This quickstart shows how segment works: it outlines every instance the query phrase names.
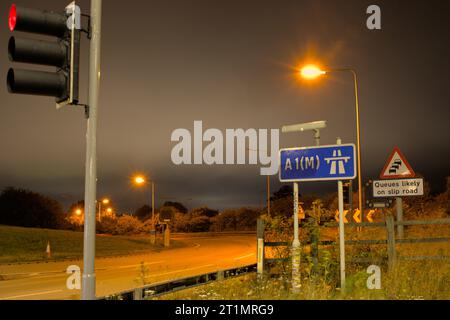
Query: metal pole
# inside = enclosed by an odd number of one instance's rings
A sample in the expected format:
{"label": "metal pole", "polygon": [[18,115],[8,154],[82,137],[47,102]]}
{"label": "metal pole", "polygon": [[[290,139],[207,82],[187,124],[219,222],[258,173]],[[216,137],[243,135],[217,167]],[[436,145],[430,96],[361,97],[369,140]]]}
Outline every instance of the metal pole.
{"label": "metal pole", "polygon": [[[403,222],[403,208],[402,199],[401,197],[397,197],[396,200],[397,218],[397,222]],[[397,227],[398,237],[399,239],[403,239],[404,237],[404,226],[402,225],[398,225]]]}
{"label": "metal pole", "polygon": [[155,208],[155,185],[153,181],[152,182],[152,218],[153,224],[154,226]]}
{"label": "metal pole", "polygon": [[152,218],[152,228],[150,238],[151,244],[155,244],[156,242],[156,237],[155,218],[155,184],[152,180],[151,185],[151,192]]}
{"label": "metal pole", "polygon": [[270,189],[270,176],[267,176],[267,199],[268,213],[269,217],[271,213],[271,205],[270,192],[271,194]]}
{"label": "metal pole", "polygon": [[362,173],[361,162],[362,164],[361,156],[362,152],[361,151],[361,140],[360,121],[359,98],[358,82],[358,78],[357,74],[355,70],[350,70],[354,77],[355,93],[355,99],[356,115],[357,137],[357,147],[358,157],[357,161],[358,169],[358,199],[359,209],[361,212],[362,217],[364,216],[363,212],[362,185]]}
{"label": "metal pole", "polygon": [[300,251],[299,228],[299,184],[294,182],[294,239],[292,247],[292,288],[294,293],[299,293],[301,285],[300,280],[301,280],[300,271]]}
{"label": "metal pole", "polygon": [[321,138],[320,134],[320,130],[315,130],[315,135],[314,139],[315,137],[316,146],[320,146],[320,138]]}
{"label": "metal pole", "polygon": [[[340,257],[340,272],[341,288],[341,292],[345,292],[345,284],[346,280],[345,271],[345,233],[344,226],[345,228],[344,218],[345,220],[344,214],[344,210],[343,187],[343,181],[338,181],[338,188],[339,210],[339,235]],[[341,146],[342,142],[341,139],[338,139],[337,144]]]}
{"label": "metal pole", "polygon": [[87,122],[86,149],[86,170],[85,193],[85,214],[83,264],[82,289],[81,296],[82,300],[92,300],[96,299],[95,251],[96,219],[95,209],[97,174],[97,161],[96,148],[98,107],[99,97],[101,45],[101,20],[102,0],[91,0],[91,32],[92,34],[90,46],[89,94],[89,118]]}
{"label": "metal pole", "polygon": [[259,219],[257,221],[257,273],[260,279],[264,272],[264,242],[265,224],[263,220]]}

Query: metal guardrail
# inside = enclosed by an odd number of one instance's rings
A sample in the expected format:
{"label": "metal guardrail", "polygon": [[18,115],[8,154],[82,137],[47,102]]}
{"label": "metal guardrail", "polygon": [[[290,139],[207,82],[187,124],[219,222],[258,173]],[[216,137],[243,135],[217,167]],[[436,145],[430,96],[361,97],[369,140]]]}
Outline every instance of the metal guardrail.
{"label": "metal guardrail", "polygon": [[198,275],[187,277],[180,279],[166,281],[152,284],[99,298],[98,300],[143,300],[164,295],[178,291],[193,288],[197,286],[209,284],[215,281],[222,280],[238,276],[241,276],[249,273],[256,272],[257,265],[255,264],[250,265]]}

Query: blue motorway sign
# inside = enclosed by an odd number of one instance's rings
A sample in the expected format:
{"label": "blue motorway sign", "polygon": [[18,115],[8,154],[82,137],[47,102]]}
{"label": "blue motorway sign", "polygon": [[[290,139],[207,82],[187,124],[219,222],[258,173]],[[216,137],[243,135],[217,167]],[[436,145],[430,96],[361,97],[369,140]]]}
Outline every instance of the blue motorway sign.
{"label": "blue motorway sign", "polygon": [[357,175],[356,164],[356,149],[354,144],[346,145],[324,146],[320,147],[302,148],[286,149],[280,150],[280,182],[322,181],[343,180],[351,180],[355,179]]}

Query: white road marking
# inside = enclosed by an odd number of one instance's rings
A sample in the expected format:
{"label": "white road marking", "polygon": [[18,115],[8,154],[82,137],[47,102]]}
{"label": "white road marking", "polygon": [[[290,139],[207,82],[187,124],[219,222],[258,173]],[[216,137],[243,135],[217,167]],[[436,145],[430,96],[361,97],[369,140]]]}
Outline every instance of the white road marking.
{"label": "white road marking", "polygon": [[52,290],[54,291],[39,292],[30,294],[15,296],[3,298],[0,298],[0,300],[6,300],[19,299],[33,296],[44,295],[49,294],[62,292],[64,290]]}
{"label": "white road marking", "polygon": [[240,260],[250,257],[255,256],[255,253],[252,253],[250,254],[233,259],[235,260]]}
{"label": "white road marking", "polygon": [[214,266],[214,264],[208,264],[210,265],[206,265],[190,268],[189,268],[178,270],[173,271],[164,273],[157,274],[151,275],[149,276],[152,277],[161,276],[175,273],[179,273],[180,272],[193,270],[205,268]]}
{"label": "white road marking", "polygon": [[[129,265],[114,267],[108,268],[105,270],[120,269],[125,269],[129,268],[138,267],[142,265],[140,264],[135,264],[133,265]],[[159,264],[167,262],[165,261],[158,261],[156,262],[144,262],[144,264],[145,266]]]}

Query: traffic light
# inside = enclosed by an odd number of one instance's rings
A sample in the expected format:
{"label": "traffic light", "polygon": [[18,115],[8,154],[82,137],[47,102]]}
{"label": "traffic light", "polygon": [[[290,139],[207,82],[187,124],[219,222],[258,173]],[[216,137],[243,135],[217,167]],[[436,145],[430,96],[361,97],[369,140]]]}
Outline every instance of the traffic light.
{"label": "traffic light", "polygon": [[7,88],[10,93],[38,95],[55,97],[58,107],[70,104],[78,104],[79,86],[80,32],[74,19],[77,12],[75,2],[67,7],[65,12],[59,13],[35,9],[20,7],[12,4],[9,15],[9,31],[18,31],[32,33],[52,37],[56,37],[56,41],[40,40],[26,38],[10,37],[8,45],[9,61],[23,63],[56,67],[55,72],[10,68],[7,75]]}

